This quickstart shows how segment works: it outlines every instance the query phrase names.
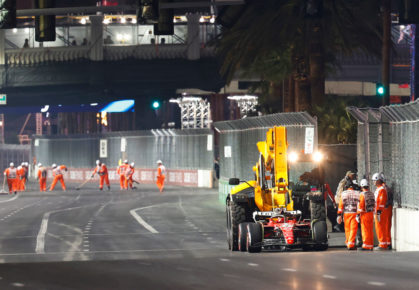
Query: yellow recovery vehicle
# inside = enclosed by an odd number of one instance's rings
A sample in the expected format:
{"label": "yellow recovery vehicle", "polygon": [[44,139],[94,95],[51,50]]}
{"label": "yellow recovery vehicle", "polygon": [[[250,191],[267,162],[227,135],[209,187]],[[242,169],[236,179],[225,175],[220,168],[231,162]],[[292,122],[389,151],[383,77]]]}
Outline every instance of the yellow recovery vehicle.
{"label": "yellow recovery vehicle", "polygon": [[[241,182],[236,178],[230,178],[229,185],[235,185],[226,199],[227,233],[228,245],[230,250],[236,250],[254,252],[260,252],[262,248],[286,250],[298,247],[305,249],[326,250],[328,247],[327,228],[325,220],[325,198],[323,193],[325,189],[319,174],[315,175],[316,170],[304,173],[300,178],[299,184],[289,184],[289,164],[299,159],[296,152],[288,153],[287,132],[285,127],[273,127],[267,131],[266,141],[258,142],[257,147],[260,153],[258,162],[253,168],[255,175],[255,180]],[[322,156],[318,151],[304,158],[319,161]]]}

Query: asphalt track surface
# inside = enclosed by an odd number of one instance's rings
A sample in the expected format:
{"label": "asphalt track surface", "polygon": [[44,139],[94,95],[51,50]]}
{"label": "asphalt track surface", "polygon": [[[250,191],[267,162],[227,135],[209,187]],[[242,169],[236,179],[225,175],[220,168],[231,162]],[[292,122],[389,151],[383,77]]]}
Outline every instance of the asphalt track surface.
{"label": "asphalt track surface", "polygon": [[134,191],[123,192],[118,190],[98,191],[93,184],[89,184],[87,189],[63,192],[59,189],[53,192],[42,193],[34,191],[36,187],[32,184],[33,191],[24,192],[16,196],[0,195],[0,289],[229,289],[419,289],[419,253],[375,252],[349,252],[342,248],[332,248],[324,252],[267,252],[252,254],[228,251],[225,240],[225,218],[224,207],[219,204],[216,190],[168,187],[163,194],[159,194],[155,186],[142,185]]}

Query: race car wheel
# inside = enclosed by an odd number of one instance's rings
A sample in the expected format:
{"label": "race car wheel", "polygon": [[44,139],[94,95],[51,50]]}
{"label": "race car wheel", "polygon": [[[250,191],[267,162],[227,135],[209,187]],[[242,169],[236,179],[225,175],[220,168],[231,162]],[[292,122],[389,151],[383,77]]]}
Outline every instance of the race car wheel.
{"label": "race car wheel", "polygon": [[240,223],[238,229],[238,250],[243,252],[246,251],[247,251],[247,226],[249,223],[247,222],[243,222],[245,223]]}
{"label": "race car wheel", "polygon": [[238,230],[239,224],[246,221],[246,211],[247,207],[246,204],[235,203],[229,200],[228,199],[226,208],[227,222],[227,236],[228,246],[230,250],[234,251],[238,251]]}
{"label": "race car wheel", "polygon": [[313,223],[312,228],[313,234],[313,238],[316,243],[326,243],[328,239],[327,236],[327,225],[325,221],[317,221]]}
{"label": "race car wheel", "polygon": [[249,253],[253,253],[260,252],[262,248],[263,233],[262,226],[260,223],[251,223],[247,224],[247,250]]}

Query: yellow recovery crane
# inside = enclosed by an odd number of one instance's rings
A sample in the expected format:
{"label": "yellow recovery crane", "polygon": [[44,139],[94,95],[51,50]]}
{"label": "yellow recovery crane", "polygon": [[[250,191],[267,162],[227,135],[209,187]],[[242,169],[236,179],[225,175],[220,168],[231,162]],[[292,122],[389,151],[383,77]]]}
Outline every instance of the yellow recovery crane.
{"label": "yellow recovery crane", "polygon": [[[288,156],[287,131],[285,127],[273,127],[267,131],[266,140],[256,143],[259,151],[259,160],[253,168],[256,180],[240,182],[236,177],[229,180],[230,185],[235,185],[228,196],[226,202],[227,228],[228,245],[230,250],[236,250],[254,252],[258,252],[265,248],[270,249],[277,248],[283,250],[299,247],[306,249],[326,250],[328,246],[325,213],[315,212],[318,216],[313,218],[313,213],[307,212],[317,208],[324,209],[324,199],[323,188],[319,176],[312,186],[307,182],[302,186],[294,186],[295,192],[291,188],[288,177],[290,161],[296,161],[295,151]],[[295,210],[293,197],[298,200],[298,209]],[[310,206],[303,206],[308,202]]]}

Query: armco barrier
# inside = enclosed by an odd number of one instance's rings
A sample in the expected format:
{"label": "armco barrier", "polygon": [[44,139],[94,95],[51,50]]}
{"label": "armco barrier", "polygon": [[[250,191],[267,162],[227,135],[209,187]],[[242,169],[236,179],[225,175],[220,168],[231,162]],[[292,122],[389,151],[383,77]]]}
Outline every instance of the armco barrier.
{"label": "armco barrier", "polygon": [[[209,170],[178,170],[167,170],[165,184],[168,185],[172,185],[196,187],[212,187],[212,172]],[[67,172],[64,173],[64,180],[70,182],[81,183],[91,178],[93,169],[89,168],[69,168]],[[132,178],[142,184],[152,184],[156,182],[157,178],[157,169],[136,168]],[[110,168],[108,171],[110,183],[119,184],[119,177],[116,168]],[[48,170],[47,178],[50,183],[53,177],[52,170]],[[97,181],[100,179],[96,174],[92,181],[93,182]]]}

